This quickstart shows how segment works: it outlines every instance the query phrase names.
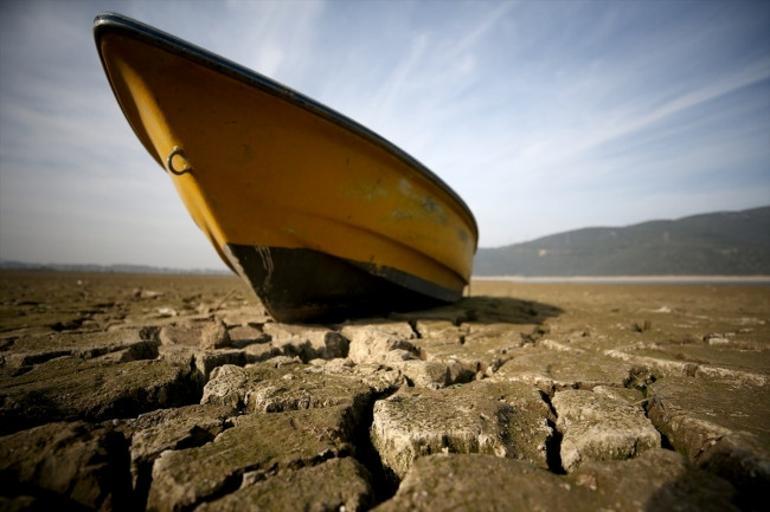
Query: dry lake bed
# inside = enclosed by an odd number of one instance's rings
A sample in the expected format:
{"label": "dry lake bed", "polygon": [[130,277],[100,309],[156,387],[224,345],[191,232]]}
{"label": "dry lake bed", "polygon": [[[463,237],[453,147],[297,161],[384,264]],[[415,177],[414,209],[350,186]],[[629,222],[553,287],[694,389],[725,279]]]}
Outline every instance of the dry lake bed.
{"label": "dry lake bed", "polygon": [[3,271],[0,282],[0,510],[50,509],[259,510],[504,510],[764,510],[770,487],[770,288],[765,285],[689,284],[621,284],[474,282],[471,296],[444,308],[329,325],[288,325],[273,322],[249,290],[234,277],[109,274]]}

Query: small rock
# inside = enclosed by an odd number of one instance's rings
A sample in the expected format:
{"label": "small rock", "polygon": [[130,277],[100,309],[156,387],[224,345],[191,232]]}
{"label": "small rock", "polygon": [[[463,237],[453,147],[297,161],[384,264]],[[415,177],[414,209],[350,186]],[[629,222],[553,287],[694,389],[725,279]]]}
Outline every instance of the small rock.
{"label": "small rock", "polygon": [[138,299],[155,299],[163,296],[163,293],[161,292],[150,290],[146,290],[139,288],[135,288],[132,292],[133,298]]}
{"label": "small rock", "polygon": [[168,307],[162,307],[157,309],[157,316],[160,318],[167,318],[179,316],[176,310],[172,308]]}
{"label": "small rock", "polygon": [[731,342],[729,338],[720,334],[716,333],[711,333],[706,335],[703,339],[707,344],[712,345],[729,345]]}

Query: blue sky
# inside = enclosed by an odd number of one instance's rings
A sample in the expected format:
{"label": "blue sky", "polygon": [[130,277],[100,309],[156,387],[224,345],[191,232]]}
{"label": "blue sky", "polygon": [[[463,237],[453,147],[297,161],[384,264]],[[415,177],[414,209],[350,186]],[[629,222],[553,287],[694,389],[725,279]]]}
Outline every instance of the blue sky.
{"label": "blue sky", "polygon": [[92,18],[100,11],[114,10],[154,25],[267,75],[363,123],[423,162],[456,190],[475,212],[481,231],[481,246],[499,246],[578,227],[624,224],[709,211],[740,209],[770,204],[770,2],[404,2],[68,2],[0,1],[0,258],[39,262],[150,264],[183,268],[223,266],[187,215],[169,180],[144,150],[122,116],[101,69],[91,35]]}

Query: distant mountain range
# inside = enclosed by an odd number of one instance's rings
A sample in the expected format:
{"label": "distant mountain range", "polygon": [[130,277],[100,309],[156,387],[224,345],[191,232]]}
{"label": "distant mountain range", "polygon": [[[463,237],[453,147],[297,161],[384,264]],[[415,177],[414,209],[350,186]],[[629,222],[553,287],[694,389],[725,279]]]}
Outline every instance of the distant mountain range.
{"label": "distant mountain range", "polygon": [[718,212],[691,216],[675,220],[656,220],[624,227],[597,227],[574,230],[504,247],[479,249],[474,262],[474,276],[610,276],[681,275],[770,275],[770,206],[735,212]]}
{"label": "distant mountain range", "polygon": [[[770,206],[735,212],[720,212],[697,215],[674,220],[656,220],[624,227],[597,227],[574,230],[504,247],[479,249],[474,262],[474,276],[545,276],[554,277],[577,276],[699,276],[723,275],[727,276],[770,275]],[[126,264],[105,265],[85,264],[39,264],[0,260],[0,269],[31,269],[88,272],[204,274],[230,274],[228,270],[208,269],[178,269]]]}
{"label": "distant mountain range", "polygon": [[56,271],[75,272],[102,272],[125,273],[150,274],[230,274],[230,270],[206,269],[179,269],[163,267],[157,267],[145,265],[119,264],[106,265],[90,264],[49,264],[31,263],[8,260],[0,260],[0,269],[52,270]]}

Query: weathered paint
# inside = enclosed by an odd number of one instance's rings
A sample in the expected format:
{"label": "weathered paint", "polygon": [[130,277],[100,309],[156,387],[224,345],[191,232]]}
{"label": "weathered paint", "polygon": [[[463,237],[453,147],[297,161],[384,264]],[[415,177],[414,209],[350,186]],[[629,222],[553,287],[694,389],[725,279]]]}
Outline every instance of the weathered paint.
{"label": "weathered paint", "polygon": [[102,27],[96,40],[108,77],[126,116],[144,146],[161,163],[175,146],[184,149],[184,157],[176,155],[179,165],[189,165],[193,172],[170,176],[191,216],[231,267],[223,248],[228,244],[247,247],[306,248],[374,268],[393,269],[444,289],[461,291],[469,278],[477,239],[474,219],[451,191],[387,147],[306,108],[285,90],[279,95],[228,75],[217,68],[188,57],[184,44],[139,37],[130,29],[113,30]]}

